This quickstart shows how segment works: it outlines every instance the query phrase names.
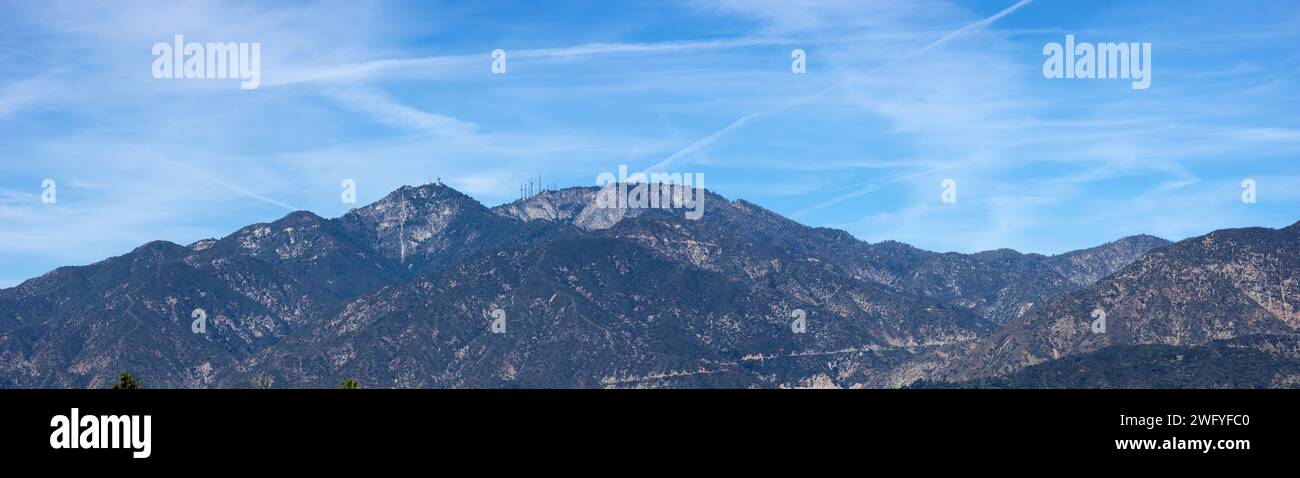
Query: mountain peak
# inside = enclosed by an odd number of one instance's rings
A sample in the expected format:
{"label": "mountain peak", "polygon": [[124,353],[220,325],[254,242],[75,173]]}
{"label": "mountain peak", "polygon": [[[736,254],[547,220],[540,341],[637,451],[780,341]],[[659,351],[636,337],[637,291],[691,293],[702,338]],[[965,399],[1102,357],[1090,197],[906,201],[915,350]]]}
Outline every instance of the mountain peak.
{"label": "mountain peak", "polygon": [[1071,282],[1081,287],[1090,285],[1132,263],[1152,250],[1172,244],[1169,240],[1146,234],[1139,234],[1121,238],[1099,246],[1069,252],[1050,257],[1051,267]]}
{"label": "mountain peak", "polygon": [[291,212],[272,223],[278,225],[308,224],[324,222],[325,219],[310,211],[302,210]]}
{"label": "mountain peak", "polygon": [[572,187],[558,190],[546,190],[527,198],[518,200],[495,207],[493,211],[501,216],[525,222],[533,220],[539,220],[568,223],[578,216],[584,209],[594,204],[596,193],[600,190],[595,187]]}
{"label": "mountain peak", "polygon": [[166,254],[179,253],[183,253],[185,249],[184,247],[169,241],[163,240],[155,240],[146,243],[133,250],[132,253],[162,253]]}
{"label": "mountain peak", "polygon": [[376,202],[350,211],[337,220],[339,224],[388,258],[393,259],[413,270],[438,267],[476,250],[512,237],[514,222],[499,216],[471,197],[439,182],[416,186],[403,186]]}
{"label": "mountain peak", "polygon": [[439,182],[415,186],[405,185],[393,191],[381,199],[370,204],[351,210],[338,220],[343,223],[355,225],[364,224],[375,226],[381,229],[410,222],[446,222],[453,216],[465,214],[472,216],[491,215],[486,207],[471,197]]}
{"label": "mountain peak", "polygon": [[478,204],[477,200],[451,187],[441,183],[428,183],[420,185],[404,185],[390,193],[378,202],[399,201],[398,200],[435,202],[442,201],[467,201]]}
{"label": "mountain peak", "polygon": [[[673,195],[681,193],[682,186],[669,183],[657,183],[673,189],[662,189],[660,195],[650,195],[645,183],[615,183],[600,187],[575,187],[540,192],[530,197],[495,207],[493,211],[501,217],[523,222],[535,220],[569,224],[586,231],[607,229],[627,218],[639,216],[649,211],[664,210]],[[625,191],[617,194],[625,194],[629,197],[642,197],[665,206],[617,207],[597,203],[600,197],[614,198],[619,187],[626,187]],[[716,214],[719,206],[731,204],[727,199],[705,189],[703,209]],[[674,208],[678,210],[693,208]],[[644,192],[647,196],[638,196]]]}
{"label": "mountain peak", "polygon": [[1162,247],[1171,244],[1171,241],[1165,239],[1157,236],[1146,234],[1138,234],[1123,237],[1108,244],[1141,245],[1146,246],[1149,248]]}

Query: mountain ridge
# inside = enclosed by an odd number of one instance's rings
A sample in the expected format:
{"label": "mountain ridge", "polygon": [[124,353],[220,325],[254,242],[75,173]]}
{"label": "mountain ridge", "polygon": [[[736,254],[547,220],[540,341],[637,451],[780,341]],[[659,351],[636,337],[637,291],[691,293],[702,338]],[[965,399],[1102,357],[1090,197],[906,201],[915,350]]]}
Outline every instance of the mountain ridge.
{"label": "mountain ridge", "polygon": [[[927,376],[934,362],[916,359],[931,353],[954,353],[1039,305],[1168,243],[1152,236],[1129,236],[1098,247],[1052,256],[1000,250],[969,254],[931,252],[894,241],[865,243],[840,230],[805,226],[743,199],[730,200],[708,191],[702,219],[686,219],[680,209],[619,209],[596,206],[598,188],[582,187],[548,191],[491,209],[446,185],[402,186],[381,199],[332,219],[297,210],[275,221],[248,225],[222,238],[199,240],[186,247],[159,240],[96,264],[59,269],[0,292],[0,386],[96,386],[115,368],[129,368],[171,387],[238,386],[254,374],[270,374],[293,386],[329,386],[339,373],[373,373],[375,381],[395,386],[716,386],[736,387],[899,386]],[[410,337],[375,335],[338,324],[407,324],[415,330],[470,338],[471,331],[444,317],[476,317],[490,301],[476,295],[493,289],[438,288],[439,281],[472,282],[471,277],[504,273],[531,278],[508,292],[534,309],[514,311],[535,320],[568,323],[537,301],[571,295],[570,311],[581,309],[613,321],[600,325],[628,354],[656,343],[681,347],[678,362],[612,360],[625,368],[616,370],[589,363],[569,371],[566,382],[520,373],[520,355],[545,357],[558,368],[563,355],[517,342],[514,353],[484,350],[442,363],[442,376],[412,356],[445,357],[422,349],[428,342],[412,342],[411,356],[391,355],[384,370],[366,356]],[[697,331],[715,327],[706,319],[732,306],[678,288],[647,285],[628,278],[661,269],[665,278],[713,277],[704,286],[741,307],[727,319],[735,346],[719,349]],[[154,331],[133,342],[97,333],[98,315],[114,324],[129,319]],[[584,258],[591,275],[568,278],[556,263],[546,276],[533,269],[550,257]],[[416,304],[435,296],[460,308],[440,307],[435,330],[416,321]],[[644,329],[643,316],[681,316],[696,332],[672,328]],[[191,308],[204,308],[211,316],[209,335],[193,335],[188,326]],[[789,334],[792,310],[806,311],[809,335]],[[732,364],[706,380],[696,376],[701,360]],[[538,329],[578,338],[587,333],[564,327]],[[612,250],[630,255],[635,261],[589,254]],[[498,368],[464,368],[467,356]],[[139,349],[159,351],[150,359],[123,345],[138,342]],[[567,343],[578,350],[599,345],[596,339]],[[591,294],[596,290],[625,298],[613,303]],[[82,276],[98,277],[99,288],[85,288]],[[504,381],[500,371],[512,368],[520,380]],[[369,366],[353,370],[352,360],[369,360]]]}
{"label": "mountain ridge", "polygon": [[[948,364],[942,378],[951,381],[973,380],[1009,374],[1029,366],[1118,345],[1147,345],[1200,346],[1212,341],[1259,335],[1290,335],[1300,330],[1300,311],[1292,299],[1300,293],[1300,229],[1294,226],[1278,229],[1256,227],[1219,230],[1157,249],[1088,287],[1062,295],[980,341]],[[1107,317],[1105,334],[1089,332],[1098,310]]]}

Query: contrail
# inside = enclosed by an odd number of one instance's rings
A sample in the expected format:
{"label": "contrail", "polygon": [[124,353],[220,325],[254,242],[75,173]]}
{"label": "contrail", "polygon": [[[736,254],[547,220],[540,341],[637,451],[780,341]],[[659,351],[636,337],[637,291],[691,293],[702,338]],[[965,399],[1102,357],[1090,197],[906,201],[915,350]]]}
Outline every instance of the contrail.
{"label": "contrail", "polygon": [[[841,81],[815,93],[781,105],[757,112],[748,114],[732,122],[722,129],[676,152],[665,159],[646,169],[645,172],[661,171],[673,162],[705,147],[736,130],[752,119],[761,116],[784,110],[792,106],[803,104],[843,85],[846,80]],[[1030,4],[1034,0],[1020,0],[1019,2],[991,16],[953,31],[941,38],[891,61],[870,69],[866,74],[887,67],[915,56],[947,42],[953,38],[973,29],[982,28]]]}
{"label": "contrail", "polygon": [[919,49],[909,53],[887,64],[893,64],[899,62],[943,44],[960,35],[970,30],[985,27],[994,22],[1018,10],[1031,3],[1034,0],[1022,0],[1017,3],[983,20],[971,24],[954,31],[935,41]]}
{"label": "contrail", "polygon": [[829,192],[836,192],[861,186],[868,186],[859,190],[838,196],[826,201],[805,208],[793,214],[791,218],[798,218],[810,212],[816,211],[874,191],[878,188],[875,183],[886,182],[892,182],[907,179],[941,170],[950,168],[952,165],[943,165],[925,169],[893,174],[858,183],[840,187]]}
{"label": "contrail", "polygon": [[175,160],[162,157],[145,148],[132,144],[126,146],[136,151],[143,157],[148,157],[155,161],[169,165],[178,169],[185,170],[192,174],[250,198],[287,209],[291,211],[297,211],[302,209],[243,188],[223,180],[197,167]]}
{"label": "contrail", "polygon": [[[742,38],[672,41],[652,43],[590,43],[565,47],[511,50],[507,50],[508,58],[566,58],[597,55],[615,54],[658,53],[684,51],[733,49],[760,46],[792,44],[794,40],[783,38],[758,37],[754,38]],[[462,54],[409,58],[373,60],[314,70],[308,70],[293,76],[278,78],[268,78],[266,85],[284,85],[309,82],[325,82],[355,79],[388,70],[408,68],[413,69],[429,69],[454,67],[482,62],[488,52],[469,54]]]}
{"label": "contrail", "polygon": [[195,171],[197,173],[203,175],[205,179],[251,198],[255,199],[293,211],[301,210],[302,209],[273,199],[245,189],[233,184],[227,182],[216,177]]}
{"label": "contrail", "polygon": [[760,115],[768,113],[770,111],[763,111],[743,116],[730,124],[726,127],[678,151],[662,161],[647,169],[647,171],[656,170],[661,170],[671,163],[682,157],[703,149],[709,146],[716,140],[741,127],[751,119]]}

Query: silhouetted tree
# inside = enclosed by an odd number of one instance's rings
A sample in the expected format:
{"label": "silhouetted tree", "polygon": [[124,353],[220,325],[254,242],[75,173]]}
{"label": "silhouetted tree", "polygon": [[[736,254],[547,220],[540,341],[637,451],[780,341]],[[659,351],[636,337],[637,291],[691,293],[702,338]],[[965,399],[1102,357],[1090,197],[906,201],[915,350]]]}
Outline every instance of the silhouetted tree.
{"label": "silhouetted tree", "polygon": [[126,371],[119,372],[119,381],[111,387],[113,389],[142,389],[141,382]]}

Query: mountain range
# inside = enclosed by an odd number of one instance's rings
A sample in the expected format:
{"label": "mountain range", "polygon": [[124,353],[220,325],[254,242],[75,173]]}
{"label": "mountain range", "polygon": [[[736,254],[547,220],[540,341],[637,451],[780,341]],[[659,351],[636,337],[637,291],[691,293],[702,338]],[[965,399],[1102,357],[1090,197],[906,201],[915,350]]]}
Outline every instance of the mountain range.
{"label": "mountain range", "polygon": [[[441,183],[404,188],[331,220],[304,211],[186,246],[158,241],[91,265],[60,268],[0,292],[0,388],[105,388],[127,369],[151,387],[246,387],[256,378],[272,378],[276,387],[332,387],[349,376],[372,388],[484,388],[1071,387],[1288,387],[1299,383],[1296,345],[1300,226],[1224,230],[1174,243],[1150,236],[1133,236],[1088,249],[1052,256],[1000,250],[968,254],[931,252],[897,242],[866,243],[841,230],[804,226],[752,203],[705,192],[703,217],[689,220],[680,210],[601,207],[598,188],[552,189],[493,209]],[[1252,374],[1224,378],[1234,359],[1258,365]],[[1107,314],[1105,334],[1091,331],[1097,308]],[[190,324],[200,317],[207,329],[197,334]]]}

